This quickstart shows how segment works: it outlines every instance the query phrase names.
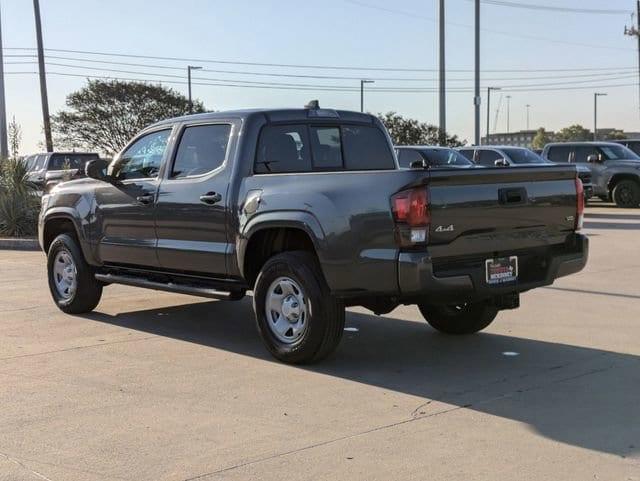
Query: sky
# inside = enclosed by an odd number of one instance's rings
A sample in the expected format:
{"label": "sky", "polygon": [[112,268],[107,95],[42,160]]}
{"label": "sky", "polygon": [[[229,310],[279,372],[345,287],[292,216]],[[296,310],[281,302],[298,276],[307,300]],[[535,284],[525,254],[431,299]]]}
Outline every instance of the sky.
{"label": "sky", "polygon": [[[256,107],[301,107],[311,99],[319,99],[322,107],[355,110],[360,108],[359,78],[376,79],[375,84],[367,85],[364,108],[373,113],[393,111],[423,121],[437,124],[437,0],[305,0],[181,0],[40,0],[45,49],[53,49],[185,59],[179,60],[134,58],[46,50],[50,112],[63,110],[66,96],[84,85],[88,75],[180,82],[166,85],[186,94],[185,76],[187,64],[238,73],[194,72],[194,77],[217,80],[193,80],[198,83],[237,85],[240,80],[246,86],[193,85],[193,93],[210,111]],[[636,2],[629,0],[520,0],[502,1],[488,0],[482,4],[482,133],[486,128],[486,86],[504,87],[492,95],[491,129],[507,130],[506,96],[510,94],[509,129],[513,131],[526,128],[526,104],[530,104],[530,127],[556,130],[577,122],[593,129],[593,94],[597,91],[609,94],[598,99],[598,126],[640,131],[637,40],[623,34]],[[6,81],[7,116],[19,122],[23,132],[22,155],[41,150],[43,141],[39,85],[33,56],[36,45],[32,2],[28,0],[0,0]],[[473,36],[474,8],[471,0],[446,0],[447,106],[447,130],[472,143],[474,130],[473,87],[474,48]],[[610,10],[614,13],[584,13],[509,7],[513,3],[582,9]],[[232,62],[315,66],[310,68],[236,64]],[[317,86],[337,86],[348,91],[326,91]],[[97,63],[101,61],[142,64],[138,66]],[[284,90],[263,83],[289,84]],[[135,73],[116,73],[98,69],[128,70]],[[261,89],[248,82],[263,82]],[[283,77],[256,74],[292,75]]]}

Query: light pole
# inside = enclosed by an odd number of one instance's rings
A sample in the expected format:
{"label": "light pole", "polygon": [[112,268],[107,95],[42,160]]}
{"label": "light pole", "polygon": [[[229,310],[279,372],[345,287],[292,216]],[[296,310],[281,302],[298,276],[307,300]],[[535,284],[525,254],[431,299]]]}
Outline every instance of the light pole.
{"label": "light pole", "polygon": [[439,143],[443,147],[446,143],[446,94],[445,41],[445,0],[440,0],[439,3],[439,133],[438,137]]}
{"label": "light pole", "polygon": [[474,12],[475,12],[474,32],[475,46],[474,51],[475,57],[474,74],[474,115],[475,119],[474,126],[474,137],[475,145],[479,145],[481,140],[481,129],[480,125],[481,113],[480,73],[480,0],[475,0]]}
{"label": "light pole", "polygon": [[41,99],[43,118],[43,124],[45,136],[46,152],[52,152],[53,148],[48,101],[45,67],[44,53],[42,33],[41,18],[40,13],[39,0],[33,0],[36,32],[37,50],[39,69],[39,76],[41,95]]}
{"label": "light pole", "polygon": [[509,95],[506,96],[507,106],[506,118],[507,126],[507,134],[510,133],[510,99],[513,98]]}
{"label": "light pole", "polygon": [[9,157],[8,144],[8,135],[6,113],[5,96],[4,73],[4,65],[2,47],[1,15],[0,16],[0,162]]}
{"label": "light pole", "polygon": [[526,104],[526,129],[529,130],[530,128],[530,109],[531,105],[530,104]]}
{"label": "light pole", "polygon": [[593,140],[597,142],[597,100],[599,96],[605,96],[608,94],[606,93],[600,93],[596,92],[595,94],[594,92],[594,127]]}
{"label": "light pole", "polygon": [[364,85],[367,84],[372,84],[376,82],[372,80],[361,79],[360,82],[360,96],[361,112],[364,112]]}
{"label": "light pole", "polygon": [[187,68],[188,72],[188,102],[189,114],[193,113],[192,91],[192,82],[191,71],[194,70],[199,70],[203,68],[199,66],[193,66],[189,65]]}
{"label": "light pole", "polygon": [[486,134],[485,143],[486,145],[489,141],[490,127],[490,99],[491,91],[498,91],[502,89],[499,87],[488,87],[487,90],[487,117]]}

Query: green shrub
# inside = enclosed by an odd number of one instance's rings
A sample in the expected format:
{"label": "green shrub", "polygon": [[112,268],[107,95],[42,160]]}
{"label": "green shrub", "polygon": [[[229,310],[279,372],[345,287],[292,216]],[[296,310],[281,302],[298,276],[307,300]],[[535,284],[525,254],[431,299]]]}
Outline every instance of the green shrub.
{"label": "green shrub", "polygon": [[27,168],[22,161],[10,159],[0,162],[0,235],[15,237],[34,236],[37,231],[37,219],[40,206],[40,201],[35,186],[26,180]]}

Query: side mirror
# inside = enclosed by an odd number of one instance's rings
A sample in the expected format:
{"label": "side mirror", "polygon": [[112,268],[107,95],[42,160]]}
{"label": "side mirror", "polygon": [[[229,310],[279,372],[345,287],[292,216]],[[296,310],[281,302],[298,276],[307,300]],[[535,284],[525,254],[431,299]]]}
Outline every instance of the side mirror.
{"label": "side mirror", "polygon": [[503,158],[495,160],[494,165],[497,167],[508,167],[509,165],[508,161],[506,159]]}
{"label": "side mirror", "polygon": [[412,169],[424,169],[428,168],[428,166],[427,162],[423,159],[421,160],[416,160],[412,162],[411,162],[409,167]]}
{"label": "side mirror", "polygon": [[598,163],[602,162],[602,159],[600,155],[592,154],[590,155],[588,155],[587,160],[588,163]]}
{"label": "side mirror", "polygon": [[99,180],[107,180],[107,175],[106,171],[108,166],[107,162],[101,159],[97,160],[93,160],[86,163],[85,168],[85,173],[87,177]]}

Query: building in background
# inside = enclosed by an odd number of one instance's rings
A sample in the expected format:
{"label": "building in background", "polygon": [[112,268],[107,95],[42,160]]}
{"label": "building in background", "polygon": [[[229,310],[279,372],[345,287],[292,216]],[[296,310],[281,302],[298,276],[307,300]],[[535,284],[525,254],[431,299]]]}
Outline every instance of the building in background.
{"label": "building in background", "polygon": [[[530,148],[533,140],[538,130],[521,130],[521,131],[506,133],[494,133],[489,135],[487,142],[487,137],[482,137],[482,145],[504,145],[521,147]],[[546,132],[551,138],[555,137],[553,132]]]}

